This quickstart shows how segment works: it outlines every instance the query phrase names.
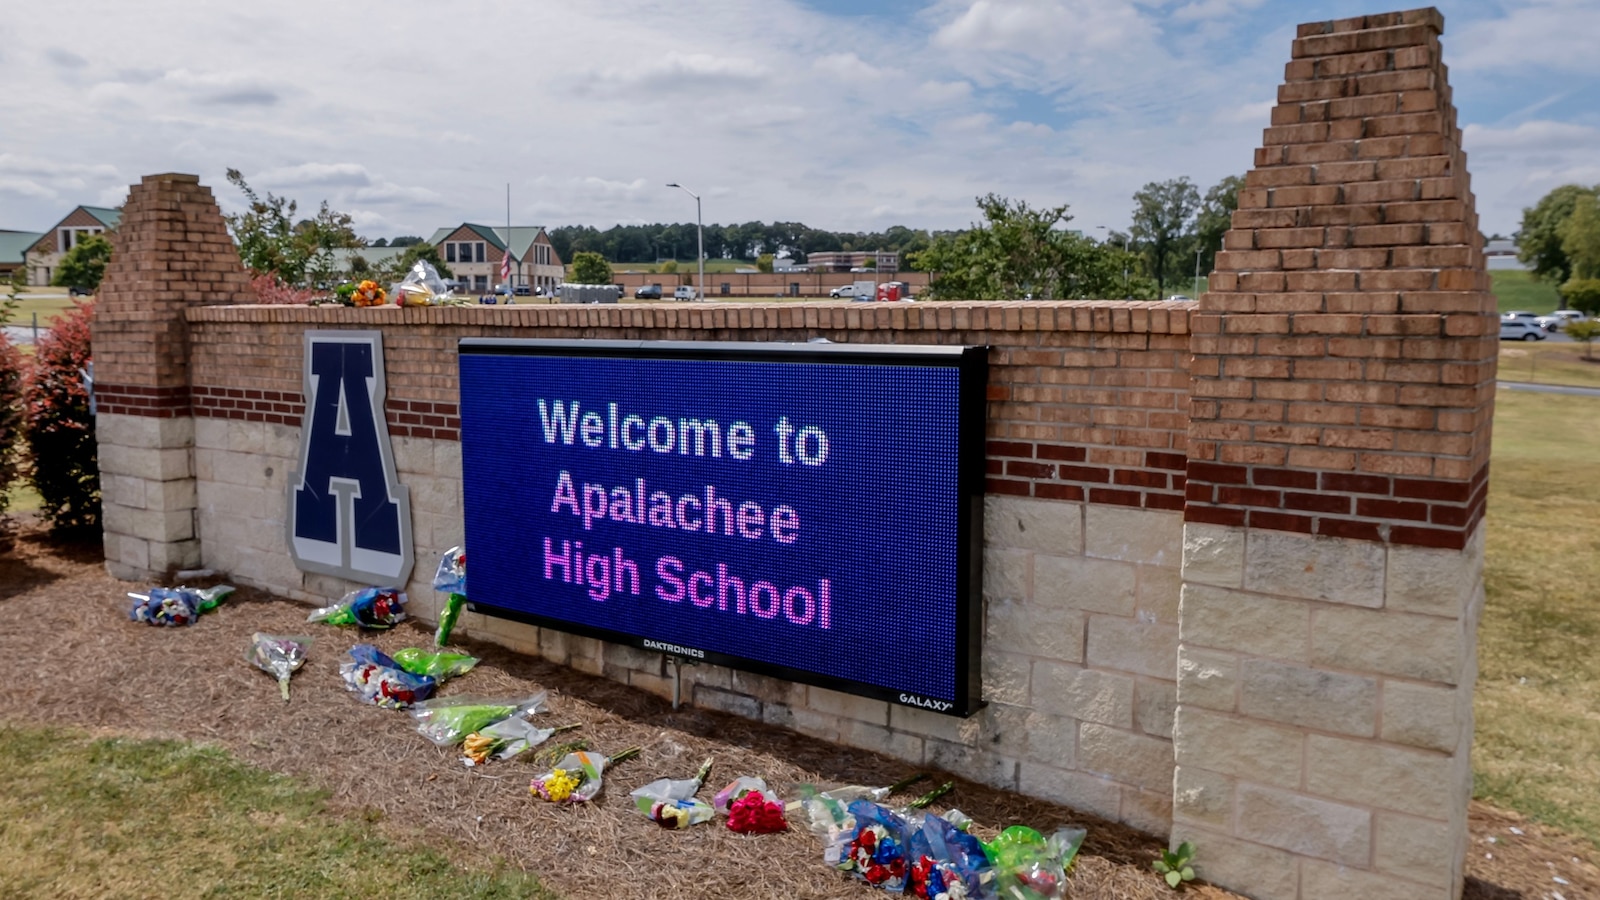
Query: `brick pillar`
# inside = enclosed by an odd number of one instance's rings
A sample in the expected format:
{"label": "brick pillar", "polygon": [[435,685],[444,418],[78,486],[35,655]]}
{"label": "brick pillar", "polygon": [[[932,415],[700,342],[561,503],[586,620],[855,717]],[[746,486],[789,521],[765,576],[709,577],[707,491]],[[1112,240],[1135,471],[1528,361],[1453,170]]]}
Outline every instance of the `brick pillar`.
{"label": "brick pillar", "polygon": [[1445,898],[1458,896],[1464,880],[1476,627],[1483,600],[1481,519],[1484,509],[1498,334],[1474,207],[1440,47],[1443,17],[1425,9],[1301,25],[1277,104],[1191,329],[1194,354],[1180,630],[1173,841],[1195,840],[1205,877],[1260,898]]}
{"label": "brick pillar", "polygon": [[189,398],[189,342],[185,308],[194,305],[255,302],[249,280],[210,191],[193,174],[148,175],[131,188],[119,226],[111,235],[115,251],[97,298],[92,334],[106,565],[112,576],[143,581],[200,564],[200,549],[195,522],[196,494],[192,454],[194,427]]}

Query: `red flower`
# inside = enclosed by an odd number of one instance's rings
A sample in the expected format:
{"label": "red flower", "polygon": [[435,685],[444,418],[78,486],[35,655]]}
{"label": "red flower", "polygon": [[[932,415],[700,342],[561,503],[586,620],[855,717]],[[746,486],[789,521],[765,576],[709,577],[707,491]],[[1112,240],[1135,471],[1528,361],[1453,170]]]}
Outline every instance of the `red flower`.
{"label": "red flower", "polygon": [[767,800],[760,791],[748,791],[733,802],[729,811],[728,827],[736,832],[760,834],[777,833],[787,830],[787,824],[782,807],[777,803]]}
{"label": "red flower", "polygon": [[868,867],[865,873],[865,880],[874,885],[883,883],[889,879],[891,872],[884,866],[875,864]]}

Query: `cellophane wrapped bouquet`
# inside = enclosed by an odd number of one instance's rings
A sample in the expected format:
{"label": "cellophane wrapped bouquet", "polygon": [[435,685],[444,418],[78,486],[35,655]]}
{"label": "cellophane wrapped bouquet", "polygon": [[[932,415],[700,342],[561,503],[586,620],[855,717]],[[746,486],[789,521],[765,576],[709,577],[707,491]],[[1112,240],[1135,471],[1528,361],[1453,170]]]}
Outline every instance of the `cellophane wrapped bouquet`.
{"label": "cellophane wrapped bouquet", "polygon": [[219,585],[209,588],[199,589],[180,586],[176,588],[153,587],[145,594],[130,592],[126,595],[133,601],[129,610],[129,619],[155,626],[184,626],[193,624],[200,615],[213,609],[228,595],[236,589],[231,586]]}
{"label": "cellophane wrapped bouquet", "polygon": [[370,644],[357,644],[348,651],[352,661],[341,665],[340,672],[348,690],[356,693],[367,701],[384,708],[403,709],[430,697],[436,685],[435,680],[426,676],[414,675],[404,670],[392,659]]}
{"label": "cellophane wrapped bouquet", "polygon": [[668,829],[681,829],[712,820],[716,812],[712,805],[695,796],[702,788],[711,771],[713,760],[707,759],[692,779],[659,779],[630,792],[637,810],[656,824]]}
{"label": "cellophane wrapped bouquet", "polygon": [[495,723],[517,716],[531,715],[543,708],[548,692],[541,691],[535,694],[523,697],[487,697],[464,695],[440,698],[417,704],[410,712],[418,724],[417,731],[436,745],[445,747],[460,744],[466,736],[480,731]]}
{"label": "cellophane wrapped bouquet", "polygon": [[585,751],[569,753],[559,761],[553,769],[533,779],[530,783],[530,794],[553,803],[578,803],[590,801],[600,793],[603,787],[603,774],[607,767],[637,756],[641,748],[633,747],[611,756]]}
{"label": "cellophane wrapped bouquet", "polygon": [[364,629],[381,630],[390,628],[407,618],[403,607],[409,600],[404,592],[392,587],[370,587],[348,592],[338,604],[314,610],[307,618],[307,622],[319,622],[336,625],[355,625]]}

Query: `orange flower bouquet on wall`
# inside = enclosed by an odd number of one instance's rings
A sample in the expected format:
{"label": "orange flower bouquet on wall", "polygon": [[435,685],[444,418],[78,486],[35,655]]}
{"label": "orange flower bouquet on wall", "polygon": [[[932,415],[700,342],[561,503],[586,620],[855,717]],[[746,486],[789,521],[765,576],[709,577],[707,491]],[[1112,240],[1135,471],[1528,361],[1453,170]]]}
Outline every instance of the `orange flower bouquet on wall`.
{"label": "orange flower bouquet on wall", "polygon": [[362,280],[350,294],[350,300],[355,307],[365,307],[381,305],[387,301],[387,292],[373,280]]}

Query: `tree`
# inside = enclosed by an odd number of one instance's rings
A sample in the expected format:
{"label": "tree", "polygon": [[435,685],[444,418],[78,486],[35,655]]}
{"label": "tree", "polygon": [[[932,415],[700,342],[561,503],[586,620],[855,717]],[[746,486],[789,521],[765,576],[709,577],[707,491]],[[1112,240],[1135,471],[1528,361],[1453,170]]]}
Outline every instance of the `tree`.
{"label": "tree", "polygon": [[397,281],[403,278],[419,260],[425,260],[433,266],[442,279],[453,279],[453,272],[445,263],[436,246],[425,242],[420,242],[415,244],[407,244],[404,252],[376,270],[374,280],[383,281]]}
{"label": "tree", "polygon": [[659,266],[658,271],[662,274],[675,274],[678,269],[678,262],[674,259],[662,262]]}
{"label": "tree", "polygon": [[759,272],[766,273],[771,273],[774,269],[774,255],[771,253],[762,253],[757,260],[757,268]]}
{"label": "tree", "polygon": [[56,270],[52,285],[86,288],[92,291],[97,289],[112,255],[112,245],[102,234],[94,234],[82,239],[64,255]]}
{"label": "tree", "polygon": [[911,255],[911,267],[935,275],[928,292],[932,299],[1000,300],[1021,298],[1056,299],[1114,296],[1122,292],[1123,254],[1060,227],[1070,220],[1066,205],[1033,210],[1025,201],[1012,201],[992,194],[976,199],[985,221],[965,231],[935,236],[927,249]]}
{"label": "tree", "polygon": [[1592,349],[1592,343],[1595,339],[1600,338],[1600,320],[1590,319],[1591,320],[1569,322],[1565,327],[1564,331],[1571,338],[1584,344],[1585,348],[1584,355],[1585,359],[1593,360]]}
{"label": "tree", "polygon": [[376,248],[380,248],[389,247],[388,239],[380,237],[371,243],[370,246]]}
{"label": "tree", "polygon": [[424,243],[424,239],[419,236],[398,236],[388,242],[388,246],[395,247],[407,247],[419,244]]}
{"label": "tree", "polygon": [[1561,285],[1560,292],[1566,308],[1575,309],[1596,316],[1600,316],[1600,279],[1578,279],[1574,278]]}
{"label": "tree", "polygon": [[573,254],[571,279],[573,283],[584,284],[609,284],[613,282],[612,270],[604,256],[599,253],[590,251],[581,251]]}
{"label": "tree", "polygon": [[249,203],[247,212],[225,216],[246,267],[258,273],[272,273],[291,285],[306,281],[308,270],[315,270],[320,278],[331,278],[332,269],[330,249],[365,246],[364,240],[354,233],[351,216],[333,210],[323,200],[316,217],[296,222],[297,202],[268,192],[264,200],[251,188],[238,170],[229,168],[227,180],[244,194]]}
{"label": "tree", "polygon": [[1600,198],[1594,191],[1577,196],[1570,216],[1558,227],[1557,231],[1561,238],[1561,249],[1567,256],[1570,264],[1572,277],[1578,279],[1592,279],[1600,277]]}
{"label": "tree", "polygon": [[1207,191],[1196,216],[1194,229],[1200,255],[1200,269],[1203,276],[1215,269],[1215,256],[1220,248],[1223,237],[1231,226],[1232,214],[1238,209],[1238,194],[1244,183],[1244,178],[1240,176],[1228,176]]}
{"label": "tree", "polygon": [[90,325],[94,307],[81,303],[59,317],[37,344],[32,368],[27,377],[24,400],[25,430],[32,467],[28,478],[41,499],[41,510],[55,530],[97,529],[99,525],[100,487],[94,417],[89,414],[88,395],[82,374],[90,362]]}
{"label": "tree", "polygon": [[1134,195],[1135,206],[1130,230],[1134,239],[1143,242],[1147,247],[1160,296],[1165,294],[1165,281],[1175,246],[1190,231],[1191,221],[1200,206],[1200,197],[1197,189],[1187,177],[1156,183],[1149,183]]}
{"label": "tree", "polygon": [[1572,275],[1571,261],[1563,247],[1562,226],[1572,215],[1581,196],[1595,196],[1596,190],[1571,183],[1548,192],[1534,207],[1524,209],[1521,225],[1516,236],[1519,260],[1529,266],[1535,277],[1558,284],[1566,282]]}

